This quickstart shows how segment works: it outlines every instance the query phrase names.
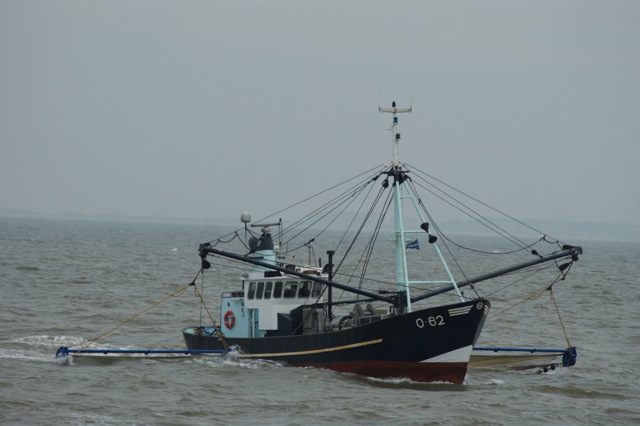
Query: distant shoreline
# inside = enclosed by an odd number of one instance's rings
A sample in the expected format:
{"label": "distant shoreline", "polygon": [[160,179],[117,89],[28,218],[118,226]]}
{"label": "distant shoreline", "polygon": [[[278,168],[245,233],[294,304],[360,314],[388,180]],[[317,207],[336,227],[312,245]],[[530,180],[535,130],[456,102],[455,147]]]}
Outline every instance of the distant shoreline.
{"label": "distant shoreline", "polygon": [[[524,219],[520,221],[541,233],[551,237],[567,240],[599,240],[640,242],[640,225],[594,222],[544,221],[532,219]],[[73,212],[64,212],[56,214],[41,213],[24,209],[0,209],[0,218],[9,218],[98,221],[110,222],[149,223],[184,224],[239,227],[240,223],[238,218],[211,219],[187,217],[135,216],[121,213],[99,214],[88,214]],[[492,235],[476,222],[457,220],[448,220],[439,225],[450,233],[459,234],[484,235]],[[512,224],[506,221],[496,219],[495,223],[508,232],[518,232],[511,229]]]}

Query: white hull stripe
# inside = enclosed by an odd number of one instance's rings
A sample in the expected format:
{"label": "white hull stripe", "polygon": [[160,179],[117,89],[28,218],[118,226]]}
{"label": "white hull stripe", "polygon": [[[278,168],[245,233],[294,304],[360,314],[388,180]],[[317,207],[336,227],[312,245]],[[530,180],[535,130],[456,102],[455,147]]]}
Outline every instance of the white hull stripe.
{"label": "white hull stripe", "polygon": [[467,314],[469,313],[471,309],[471,305],[470,305],[462,307],[449,309],[449,315],[452,316],[462,315]]}
{"label": "white hull stripe", "polygon": [[461,362],[465,363],[469,362],[473,347],[474,346],[470,345],[465,347],[439,355],[438,356],[421,361],[422,362],[431,363],[448,362],[461,363]]}
{"label": "white hull stripe", "polygon": [[331,352],[349,349],[381,343],[383,339],[376,339],[374,340],[346,345],[335,347],[313,350],[302,351],[292,352],[270,353],[254,354],[238,354],[238,357],[243,358],[253,358],[276,357],[290,356],[307,355],[314,354]]}

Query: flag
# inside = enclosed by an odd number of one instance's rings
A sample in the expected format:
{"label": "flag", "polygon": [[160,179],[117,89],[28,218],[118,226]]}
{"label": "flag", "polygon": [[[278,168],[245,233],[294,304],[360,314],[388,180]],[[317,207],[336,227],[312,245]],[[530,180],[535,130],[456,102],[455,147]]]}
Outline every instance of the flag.
{"label": "flag", "polygon": [[420,249],[418,239],[415,240],[406,244],[405,248],[408,249],[415,249],[419,250]]}

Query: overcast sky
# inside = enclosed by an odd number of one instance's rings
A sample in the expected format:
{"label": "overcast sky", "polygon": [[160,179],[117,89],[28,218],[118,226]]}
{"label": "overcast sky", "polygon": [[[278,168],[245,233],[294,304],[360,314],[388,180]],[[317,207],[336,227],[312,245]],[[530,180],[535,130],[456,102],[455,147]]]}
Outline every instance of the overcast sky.
{"label": "overcast sky", "polygon": [[42,213],[78,212],[206,218],[236,218],[244,209],[261,216],[390,159],[389,116],[376,110],[396,100],[399,106],[413,106],[413,113],[401,116],[401,159],[514,216],[522,218],[640,224],[640,2],[622,0],[378,1],[0,0],[0,209],[30,209]]}

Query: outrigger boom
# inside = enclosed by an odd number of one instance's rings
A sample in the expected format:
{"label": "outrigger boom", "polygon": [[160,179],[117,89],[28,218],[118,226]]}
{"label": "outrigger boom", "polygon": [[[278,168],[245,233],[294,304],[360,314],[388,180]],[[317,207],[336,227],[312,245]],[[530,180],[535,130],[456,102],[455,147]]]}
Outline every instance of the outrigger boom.
{"label": "outrigger boom", "polygon": [[[570,257],[572,261],[577,261],[579,256],[584,252],[581,246],[571,246],[565,245],[563,247],[563,251],[550,254],[528,262],[523,263],[488,273],[456,283],[458,288],[464,287],[516,271],[558,259],[568,258]],[[455,289],[453,285],[429,292],[411,299],[412,302],[415,302],[439,295]],[[565,268],[560,265],[561,270]]]}
{"label": "outrigger boom", "polygon": [[[315,276],[298,272],[294,270],[286,268],[240,255],[215,249],[204,244],[200,246],[200,254],[203,259],[208,254],[213,254],[252,264],[291,275],[312,280],[326,285],[371,298],[372,299],[386,302],[392,304],[397,307],[402,303],[402,297],[399,296],[405,292],[397,292],[395,297],[388,297],[352,287],[344,285]],[[516,271],[554,260],[566,258],[571,258],[572,262],[578,260],[578,256],[583,253],[582,247],[564,245],[562,251],[558,252],[530,261],[468,279],[457,283],[457,288],[468,286],[474,284]],[[456,286],[452,285],[411,298],[412,303],[433,297],[456,289]]]}
{"label": "outrigger boom", "polygon": [[115,354],[141,354],[145,355],[158,354],[169,355],[167,354],[182,355],[191,355],[214,354],[218,354],[222,355],[228,353],[228,351],[222,350],[175,350],[153,349],[74,349],[63,346],[56,351],[56,358],[66,357],[71,354],[100,354],[104,355]]}

